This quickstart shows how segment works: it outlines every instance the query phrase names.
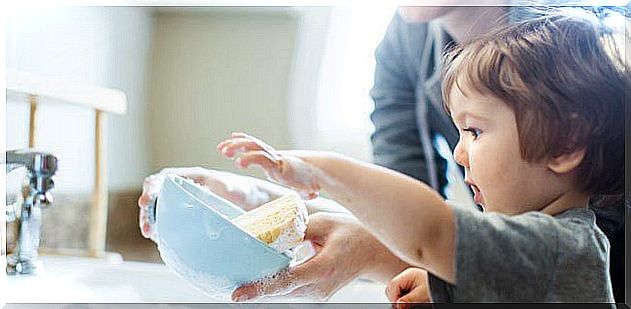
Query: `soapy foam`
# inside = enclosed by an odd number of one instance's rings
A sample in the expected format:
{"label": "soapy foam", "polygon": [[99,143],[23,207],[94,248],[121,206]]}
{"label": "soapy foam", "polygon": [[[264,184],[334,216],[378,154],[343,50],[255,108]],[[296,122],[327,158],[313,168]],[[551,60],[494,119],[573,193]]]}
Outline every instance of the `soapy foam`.
{"label": "soapy foam", "polygon": [[[189,267],[179,259],[172,249],[167,246],[158,239],[158,248],[161,257],[165,264],[187,282],[205,294],[213,298],[214,301],[223,302],[231,302],[231,296],[232,292],[235,287],[225,278],[203,274]],[[300,281],[292,275],[287,269],[267,276],[252,282],[256,284],[258,294],[261,295],[266,291],[269,284],[278,280],[289,281],[293,281],[293,283],[281,290],[271,294],[251,300],[257,302],[294,302],[317,301],[318,297],[314,293],[310,292],[306,286],[297,284]],[[307,241],[291,250],[286,251],[285,254],[293,256],[291,267],[303,263],[314,255],[315,251],[311,243]],[[285,294],[291,294],[298,289],[305,290],[298,294],[290,296]]]}
{"label": "soapy foam", "polygon": [[289,250],[285,253],[291,253],[291,255],[287,255],[293,259],[290,263],[289,267],[294,267],[307,261],[316,255],[316,250],[313,244],[310,240],[306,240],[291,250]]}
{"label": "soapy foam", "polygon": [[[301,279],[292,274],[288,268],[277,273],[266,276],[255,281],[257,289],[257,294],[262,295],[267,291],[267,295],[251,300],[255,302],[310,302],[322,300],[322,297],[318,296],[316,292],[310,284],[300,283]],[[290,268],[294,267],[307,261],[316,254],[315,249],[310,241],[305,241],[292,249],[285,252],[285,254],[293,258],[290,264]],[[278,282],[283,281],[290,282],[290,284],[277,291],[268,290],[269,285],[273,282]]]}
{"label": "soapy foam", "polygon": [[[230,302],[232,292],[235,287],[228,279],[211,275],[197,271],[188,266],[178,258],[177,254],[160,239],[156,232],[152,235],[151,239],[158,244],[158,248],[161,258],[168,267],[190,284],[205,294],[220,302]],[[291,242],[292,240],[304,238],[308,216],[307,209],[303,206],[298,208],[297,218],[294,222],[296,228],[285,230],[274,243],[281,244]],[[255,281],[259,290],[260,295],[271,282],[279,279],[286,280],[292,280],[286,269],[282,271],[262,278]],[[289,298],[281,295],[301,287],[295,284],[273,295],[257,299],[256,301],[271,301],[276,302],[280,300],[285,301],[304,300],[304,297],[298,298]],[[294,254],[294,251],[299,251],[300,244],[292,249],[285,250],[281,247],[276,249],[292,259],[291,266],[294,266],[305,261],[304,254]],[[205,228],[207,233],[207,237],[212,240],[219,239],[223,232],[210,224],[205,224]],[[208,189],[191,181],[190,182],[209,192]],[[311,246],[312,250],[311,254],[316,253]],[[274,270],[271,269],[266,272],[270,273]],[[299,280],[293,280],[295,283]],[[274,247],[271,243],[270,246]]]}
{"label": "soapy foam", "polygon": [[[203,273],[195,270],[179,259],[175,251],[163,242],[156,233],[154,240],[158,245],[160,256],[166,265],[187,282],[205,294],[220,302],[227,302],[231,301],[231,295],[234,288],[236,288],[228,279]],[[285,280],[290,280],[286,269],[278,273],[273,273],[274,269],[270,269],[262,271],[271,274],[255,281],[258,285],[260,293],[271,281],[281,278]],[[293,250],[288,250],[282,253],[292,259],[291,265],[293,266],[304,261],[304,254],[294,254],[294,252],[305,246],[303,245],[311,242],[304,242]],[[213,237],[220,238],[223,232],[214,228],[209,224],[205,225],[209,237]],[[277,294],[272,300],[279,300],[280,295]]]}
{"label": "soapy foam", "polygon": [[[290,249],[289,245],[294,244],[298,241],[302,240],[304,236],[304,230],[299,230],[301,223],[296,223],[296,228],[286,229],[280,234],[276,240],[268,245],[273,248],[282,253]],[[294,221],[299,221],[298,219]]]}
{"label": "soapy foam", "polygon": [[[270,275],[255,281],[257,294],[262,296],[249,300],[249,302],[255,302],[259,303],[264,302],[271,302],[275,303],[280,302],[307,302],[320,301],[322,297],[316,296],[318,295],[311,284],[307,283],[300,283],[300,279],[293,275],[287,270],[285,270],[276,274]],[[270,284],[283,281],[290,283],[277,289],[270,289]]]}
{"label": "soapy foam", "polygon": [[293,222],[294,224],[293,228],[285,229],[281,234],[276,240],[269,244],[269,246],[275,249],[279,252],[284,252],[288,255],[291,256],[292,253],[289,250],[297,246],[288,247],[291,245],[296,243],[296,241],[301,241],[304,239],[308,221],[308,213],[304,205],[301,201],[300,203],[296,208],[297,213],[296,218]]}
{"label": "soapy foam", "polygon": [[178,258],[174,251],[158,238],[157,244],[160,256],[164,263],[183,279],[205,294],[220,302],[227,302],[231,301],[232,285],[227,278],[211,276],[207,274],[203,274],[189,267]]}
{"label": "soapy foam", "polygon": [[257,206],[265,203],[271,200],[271,198],[269,194],[260,190],[255,189],[253,188],[249,188],[249,193],[245,194],[245,204],[249,206],[250,210],[255,208]]}
{"label": "soapy foam", "polygon": [[[278,273],[267,276],[264,277],[255,281],[257,285],[257,295],[264,295],[267,291],[266,297],[260,297],[263,299],[272,297],[277,298],[283,294],[287,293],[287,292],[299,287],[296,280],[291,280],[293,276],[286,270],[285,270]],[[291,283],[287,286],[282,289],[274,291],[268,289],[270,283],[278,281],[290,281]]]}
{"label": "soapy foam", "polygon": [[[243,197],[243,205],[240,206],[247,210],[251,210],[262,204],[268,202],[272,199],[270,195],[266,192],[259,189],[256,185],[252,184],[237,187],[235,184],[229,182],[225,184],[226,186],[226,191]],[[239,177],[245,177],[244,175]]]}

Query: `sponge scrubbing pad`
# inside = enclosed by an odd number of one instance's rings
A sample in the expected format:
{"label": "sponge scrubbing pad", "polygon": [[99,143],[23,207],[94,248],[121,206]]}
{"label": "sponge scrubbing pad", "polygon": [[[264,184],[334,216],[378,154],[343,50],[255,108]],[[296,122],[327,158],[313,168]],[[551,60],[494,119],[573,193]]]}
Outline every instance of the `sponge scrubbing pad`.
{"label": "sponge scrubbing pad", "polygon": [[289,194],[260,206],[234,219],[233,223],[251,235],[280,252],[283,252],[300,244],[304,238],[308,217],[307,211],[304,202],[296,194]]}

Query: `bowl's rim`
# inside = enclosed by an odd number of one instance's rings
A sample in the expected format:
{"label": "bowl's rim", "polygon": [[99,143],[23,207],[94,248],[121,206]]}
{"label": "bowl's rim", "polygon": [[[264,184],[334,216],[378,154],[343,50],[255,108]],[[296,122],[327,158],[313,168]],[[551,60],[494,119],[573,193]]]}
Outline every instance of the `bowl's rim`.
{"label": "bowl's rim", "polygon": [[[235,224],[223,214],[211,206],[208,205],[198,198],[187,189],[175,181],[176,177],[184,181],[192,181],[192,180],[173,174],[167,175],[167,179],[173,183],[174,185],[178,187],[190,197],[198,202],[198,204],[203,205],[201,208],[211,212],[219,217],[238,230],[248,238],[254,240],[256,244],[268,253],[270,253],[289,263],[291,262],[291,258],[284,254],[279,252],[245,231],[239,227]],[[212,190],[199,190],[206,194],[211,194],[224,200],[226,200],[211,191]],[[200,189],[193,186],[193,188]],[[195,184],[196,186],[199,184]]]}
{"label": "bowl's rim", "polygon": [[[203,204],[212,209],[219,214],[223,216],[228,220],[232,220],[228,215],[216,209],[214,205],[210,205],[205,202],[197,196],[203,195],[207,195],[212,197],[212,199],[220,202],[231,208],[235,209],[236,212],[239,212],[239,215],[246,213],[246,211],[231,202],[199,184],[196,183],[191,179],[174,174],[170,174],[166,176],[169,177],[184,191],[196,199],[200,200]],[[202,194],[196,194],[196,192],[200,193]]]}

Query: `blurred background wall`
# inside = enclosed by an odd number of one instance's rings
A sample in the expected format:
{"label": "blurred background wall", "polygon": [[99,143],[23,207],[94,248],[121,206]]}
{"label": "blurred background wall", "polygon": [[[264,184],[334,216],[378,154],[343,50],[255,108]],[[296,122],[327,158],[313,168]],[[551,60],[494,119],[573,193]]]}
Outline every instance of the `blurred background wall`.
{"label": "blurred background wall", "polygon": [[[215,7],[195,8],[165,7],[81,7],[25,8],[12,11],[7,22],[7,69],[19,70],[76,83],[115,88],[127,93],[128,109],[125,115],[108,115],[108,135],[109,213],[107,242],[108,250],[122,253],[125,259],[159,261],[154,245],[141,237],[138,229],[136,204],[144,177],[165,167],[182,166],[200,166],[258,176],[264,175],[258,170],[237,171],[229,160],[219,157],[214,146],[233,131],[246,131],[279,148],[297,148],[333,150],[370,161],[369,133],[371,129],[368,117],[372,104],[367,92],[372,85],[373,53],[395,8],[391,6],[387,8],[309,7]],[[42,248],[86,248],[87,229],[94,173],[94,112],[77,106],[43,104],[39,111],[37,147],[54,153],[60,160],[55,189],[55,205],[43,212]],[[7,149],[23,148],[28,145],[28,106],[8,97],[6,109]],[[8,179],[7,195],[18,193],[23,174],[13,172]]]}
{"label": "blurred background wall", "polygon": [[[151,11],[147,8],[83,7],[68,7],[64,8],[31,9],[20,11],[15,14],[7,14],[7,69],[26,71],[71,82],[115,88],[125,91],[128,101],[128,110],[125,116],[109,116],[109,159],[110,189],[116,190],[136,187],[150,169],[150,163],[147,159],[149,151],[148,128],[146,113],[148,109],[148,80],[152,24]],[[78,107],[43,104],[38,125],[38,147],[52,151],[60,157],[60,169],[56,178],[58,191],[90,191],[93,183],[85,180],[93,178],[93,138],[94,119],[92,111]],[[14,103],[9,99],[7,103],[7,149],[24,147],[28,146],[28,105]]]}
{"label": "blurred background wall", "polygon": [[151,143],[152,170],[170,166],[200,166],[234,171],[232,162],[219,156],[215,150],[215,145],[229,136],[230,132],[240,130],[254,134],[274,145],[285,148],[290,146],[290,133],[288,129],[287,98],[288,83],[296,35],[297,22],[290,9],[276,8],[261,8],[255,11],[243,8],[203,8],[199,9],[156,9],[154,17],[155,21],[150,96],[151,101],[149,135]]}
{"label": "blurred background wall", "polygon": [[[126,115],[107,115],[108,146],[109,202],[108,243],[120,244],[122,240],[139,240],[134,205],[143,179],[151,170],[147,111],[149,107],[149,76],[153,23],[151,8],[133,7],[126,8],[106,7],[59,7],[55,8],[27,8],[7,14],[7,69],[24,71],[69,82],[120,89],[127,94],[128,107]],[[44,211],[43,220],[42,247],[81,249],[87,246],[87,231],[94,175],[94,111],[77,106],[41,104],[38,115],[36,148],[52,152],[59,158],[59,168],[55,178],[54,205]],[[6,149],[24,148],[28,146],[28,106],[7,97],[6,116]],[[7,179],[7,194],[10,198],[18,192],[24,173],[12,172]],[[12,245],[9,231],[9,249]]]}

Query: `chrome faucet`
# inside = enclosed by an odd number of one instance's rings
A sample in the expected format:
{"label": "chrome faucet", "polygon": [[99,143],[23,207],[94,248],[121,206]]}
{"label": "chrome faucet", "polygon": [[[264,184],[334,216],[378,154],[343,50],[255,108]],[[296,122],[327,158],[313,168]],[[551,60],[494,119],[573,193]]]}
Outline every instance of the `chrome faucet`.
{"label": "chrome faucet", "polygon": [[7,266],[6,271],[8,275],[29,274],[37,274],[43,272],[43,265],[39,258],[38,251],[40,239],[41,219],[41,210],[52,203],[52,197],[50,190],[55,186],[52,178],[57,170],[57,158],[52,154],[31,149],[7,151],[3,163],[6,162],[6,174],[19,167],[26,167],[29,183],[28,190],[23,190],[24,200],[21,206],[16,209],[11,205],[7,205],[7,222],[16,221],[18,231],[17,244],[12,255],[7,258]]}

